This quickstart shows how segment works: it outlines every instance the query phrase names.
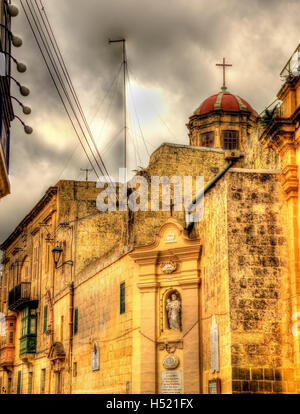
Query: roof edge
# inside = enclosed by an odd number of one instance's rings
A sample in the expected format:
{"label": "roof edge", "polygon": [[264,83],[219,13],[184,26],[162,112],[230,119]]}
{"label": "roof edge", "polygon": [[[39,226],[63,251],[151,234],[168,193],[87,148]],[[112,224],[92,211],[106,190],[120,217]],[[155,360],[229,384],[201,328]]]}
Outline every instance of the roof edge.
{"label": "roof edge", "polygon": [[5,251],[22,232],[23,230],[33,219],[51,199],[55,194],[57,194],[58,187],[49,187],[45,194],[44,195],[33,208],[25,217],[8,237],[0,246],[1,251]]}

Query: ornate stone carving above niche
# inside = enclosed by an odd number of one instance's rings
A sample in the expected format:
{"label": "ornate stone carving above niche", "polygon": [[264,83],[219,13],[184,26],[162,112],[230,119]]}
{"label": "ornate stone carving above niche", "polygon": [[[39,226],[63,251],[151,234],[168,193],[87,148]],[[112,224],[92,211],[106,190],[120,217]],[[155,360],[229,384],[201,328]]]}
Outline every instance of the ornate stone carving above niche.
{"label": "ornate stone carving above niche", "polygon": [[170,354],[171,354],[175,353],[176,349],[183,349],[183,340],[175,340],[173,341],[159,341],[157,342],[158,348],[160,351],[164,351],[165,350]]}
{"label": "ornate stone carving above niche", "polygon": [[160,264],[160,267],[163,272],[164,273],[169,274],[175,272],[177,268],[177,263],[174,261],[167,261],[165,262]]}

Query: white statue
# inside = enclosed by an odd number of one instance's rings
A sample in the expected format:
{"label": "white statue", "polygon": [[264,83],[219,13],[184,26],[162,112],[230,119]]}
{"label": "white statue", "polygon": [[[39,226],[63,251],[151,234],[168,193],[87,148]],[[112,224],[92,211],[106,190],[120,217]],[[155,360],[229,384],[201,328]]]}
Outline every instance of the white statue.
{"label": "white statue", "polygon": [[167,311],[169,328],[173,330],[181,330],[181,303],[179,299],[178,300],[177,295],[176,293],[172,293],[171,298],[167,299],[166,309]]}

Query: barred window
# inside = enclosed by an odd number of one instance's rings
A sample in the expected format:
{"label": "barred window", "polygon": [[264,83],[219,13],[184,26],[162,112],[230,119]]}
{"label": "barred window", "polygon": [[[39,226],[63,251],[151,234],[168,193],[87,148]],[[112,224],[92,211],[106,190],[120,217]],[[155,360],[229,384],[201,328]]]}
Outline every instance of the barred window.
{"label": "barred window", "polygon": [[227,150],[233,150],[238,149],[238,132],[236,131],[224,131],[223,134],[223,139],[224,149]]}
{"label": "barred window", "polygon": [[47,327],[48,311],[48,305],[45,305],[44,308],[44,313],[43,328],[43,333],[46,333],[47,331]]}
{"label": "barred window", "polygon": [[73,327],[73,333],[75,336],[78,332],[78,310],[77,306],[74,310],[74,314]]}
{"label": "barred window", "polygon": [[122,282],[120,285],[120,314],[126,313],[125,312],[125,282]]}
{"label": "barred window", "polygon": [[208,132],[206,133],[201,135],[201,146],[208,147],[208,148],[212,148],[214,143],[214,133],[212,132]]}

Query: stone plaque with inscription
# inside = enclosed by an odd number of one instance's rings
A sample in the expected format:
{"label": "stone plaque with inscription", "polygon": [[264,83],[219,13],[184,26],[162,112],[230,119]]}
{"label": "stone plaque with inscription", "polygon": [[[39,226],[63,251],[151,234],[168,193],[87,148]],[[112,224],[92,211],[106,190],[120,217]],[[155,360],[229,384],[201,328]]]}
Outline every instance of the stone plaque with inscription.
{"label": "stone plaque with inscription", "polygon": [[161,374],[161,394],[182,394],[182,371],[180,370],[173,370],[171,371],[162,371]]}

